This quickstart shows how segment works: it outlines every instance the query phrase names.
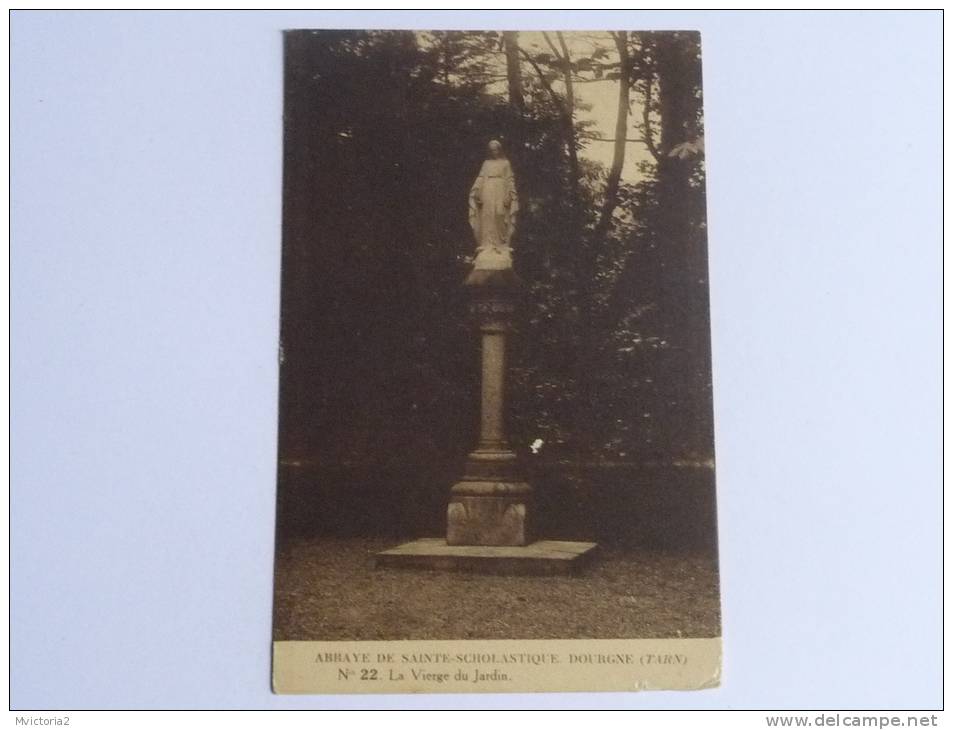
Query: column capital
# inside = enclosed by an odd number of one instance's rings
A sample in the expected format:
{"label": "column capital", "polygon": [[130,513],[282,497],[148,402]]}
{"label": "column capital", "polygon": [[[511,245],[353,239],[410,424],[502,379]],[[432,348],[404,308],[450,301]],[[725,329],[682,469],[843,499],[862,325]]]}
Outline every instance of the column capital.
{"label": "column capital", "polygon": [[464,283],[471,296],[470,310],[480,328],[484,333],[505,332],[509,331],[520,293],[523,287],[522,282],[512,269],[492,270],[474,269]]}

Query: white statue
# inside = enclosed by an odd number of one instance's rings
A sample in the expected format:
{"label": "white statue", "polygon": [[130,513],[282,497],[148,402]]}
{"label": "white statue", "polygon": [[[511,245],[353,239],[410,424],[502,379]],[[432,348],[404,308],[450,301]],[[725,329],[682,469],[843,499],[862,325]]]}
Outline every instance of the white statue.
{"label": "white statue", "polygon": [[476,239],[476,257],[473,264],[476,269],[503,269],[512,267],[511,241],[519,208],[513,171],[500,142],[494,139],[488,146],[488,158],[483,163],[469,194],[469,220]]}

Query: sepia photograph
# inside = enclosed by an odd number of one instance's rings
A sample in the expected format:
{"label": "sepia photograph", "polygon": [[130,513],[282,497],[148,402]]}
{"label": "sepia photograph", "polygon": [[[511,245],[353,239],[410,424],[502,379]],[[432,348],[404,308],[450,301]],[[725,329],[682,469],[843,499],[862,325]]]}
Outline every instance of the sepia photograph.
{"label": "sepia photograph", "polygon": [[525,712],[636,711],[639,727],[942,727],[944,690],[944,549],[943,266],[944,13],[940,10],[542,9],[16,9],[9,11],[9,721],[18,727],[159,726],[172,711],[178,728],[261,725],[261,713],[313,730],[314,712],[401,711],[414,730],[457,725],[526,726]]}
{"label": "sepia photograph", "polygon": [[[336,691],[381,691],[371,677],[349,683],[331,642],[531,640],[540,652],[553,640],[708,640],[701,686],[717,685],[720,626],[708,293],[701,43],[697,32],[295,31],[285,33],[284,173],[279,450],[274,616],[276,690],[317,691],[296,662],[322,666]],[[654,643],[635,651],[578,645],[559,665],[624,666],[622,687],[653,687],[653,665],[662,665],[658,686],[679,686],[702,667],[681,645]],[[468,676],[506,674],[506,657],[492,655]],[[473,691],[507,691],[511,678],[472,683]],[[395,679],[412,666],[374,669]]]}

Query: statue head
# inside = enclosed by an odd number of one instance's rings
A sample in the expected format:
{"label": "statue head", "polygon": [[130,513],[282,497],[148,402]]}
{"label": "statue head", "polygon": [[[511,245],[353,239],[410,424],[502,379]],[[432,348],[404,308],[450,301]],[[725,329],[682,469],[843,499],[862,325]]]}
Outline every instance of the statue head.
{"label": "statue head", "polygon": [[489,142],[488,147],[488,156],[492,159],[498,159],[504,157],[503,148],[501,142],[494,139]]}

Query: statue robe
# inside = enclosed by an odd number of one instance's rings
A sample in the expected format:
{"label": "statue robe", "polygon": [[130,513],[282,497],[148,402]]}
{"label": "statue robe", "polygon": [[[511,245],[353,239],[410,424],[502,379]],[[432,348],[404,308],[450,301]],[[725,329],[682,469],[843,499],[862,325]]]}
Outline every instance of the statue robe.
{"label": "statue robe", "polygon": [[485,160],[471,189],[469,199],[469,220],[475,236],[478,254],[491,249],[495,254],[509,253],[511,239],[515,228],[516,216],[519,207],[516,193],[515,180],[509,160],[502,158]]}

